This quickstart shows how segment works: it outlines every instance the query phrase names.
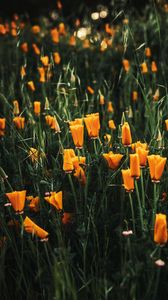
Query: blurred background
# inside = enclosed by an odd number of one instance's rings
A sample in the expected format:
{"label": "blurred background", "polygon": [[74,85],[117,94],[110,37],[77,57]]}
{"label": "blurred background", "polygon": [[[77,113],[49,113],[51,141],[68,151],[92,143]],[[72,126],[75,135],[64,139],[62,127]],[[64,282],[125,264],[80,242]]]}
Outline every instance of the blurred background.
{"label": "blurred background", "polygon": [[[97,8],[96,6],[101,4],[113,8],[113,7],[126,10],[133,7],[142,12],[144,7],[151,0],[82,0],[62,0],[63,8],[63,14],[66,16],[82,14],[87,7],[91,9]],[[6,15],[10,15],[14,13],[27,13],[31,16],[37,16],[43,13],[47,13],[48,11],[57,7],[57,1],[55,0],[4,0],[0,0],[0,16]],[[155,0],[158,1],[163,1],[161,0]]]}

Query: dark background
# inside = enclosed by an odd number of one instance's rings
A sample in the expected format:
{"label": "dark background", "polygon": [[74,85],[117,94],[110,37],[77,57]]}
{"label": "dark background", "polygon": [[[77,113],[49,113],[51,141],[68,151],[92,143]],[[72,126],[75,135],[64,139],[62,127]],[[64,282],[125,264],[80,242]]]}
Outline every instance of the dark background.
{"label": "dark background", "polygon": [[[118,9],[123,9],[127,10],[131,7],[137,8],[137,10],[143,11],[144,6],[149,2],[151,1],[149,0],[62,0],[63,8],[63,13],[66,17],[67,16],[74,14],[75,15],[79,13],[80,14],[84,13],[85,8],[90,7],[88,8],[95,9],[98,4],[104,4],[112,8],[117,6]],[[37,16],[50,10],[56,8],[56,0],[5,0],[0,0],[0,16],[6,16],[10,15],[14,13],[27,13],[31,16]]]}

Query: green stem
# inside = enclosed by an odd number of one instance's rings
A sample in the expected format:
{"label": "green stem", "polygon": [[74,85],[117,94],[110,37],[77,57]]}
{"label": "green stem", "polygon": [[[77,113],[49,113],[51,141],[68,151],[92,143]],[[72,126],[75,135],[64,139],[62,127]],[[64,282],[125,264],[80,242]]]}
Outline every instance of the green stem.
{"label": "green stem", "polygon": [[74,186],[72,179],[71,174],[68,174],[69,181],[71,188],[75,203],[75,208],[77,214],[78,211],[77,198]]}
{"label": "green stem", "polygon": [[144,233],[144,226],[143,215],[142,208],[141,204],[139,191],[137,181],[135,178],[135,186],[137,197],[139,209],[140,219],[141,225],[142,233]]}
{"label": "green stem", "polygon": [[133,227],[134,235],[136,233],[135,224],[135,217],[133,205],[131,193],[129,191],[129,196],[131,211],[132,217]]}
{"label": "green stem", "polygon": [[154,229],[155,215],[156,215],[157,207],[158,196],[157,193],[157,183],[154,182],[154,196],[153,203],[152,218],[152,229]]}
{"label": "green stem", "polygon": [[142,199],[142,208],[144,212],[145,210],[145,195],[144,184],[143,173],[143,169],[141,169],[141,177],[140,175],[141,185]]}

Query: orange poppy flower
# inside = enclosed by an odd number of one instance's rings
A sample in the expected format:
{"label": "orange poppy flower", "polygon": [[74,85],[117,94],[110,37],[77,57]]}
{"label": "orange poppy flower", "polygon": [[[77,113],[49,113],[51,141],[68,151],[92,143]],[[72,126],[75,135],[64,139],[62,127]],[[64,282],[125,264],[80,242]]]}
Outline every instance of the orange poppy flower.
{"label": "orange poppy flower", "polygon": [[0,35],[5,35],[6,33],[6,29],[4,25],[2,24],[0,24]]}
{"label": "orange poppy flower", "polygon": [[54,52],[53,55],[54,60],[55,64],[60,64],[61,60],[61,58],[59,52]]}
{"label": "orange poppy flower", "polygon": [[20,116],[15,116],[17,117],[13,118],[13,121],[15,125],[18,129],[24,129],[25,123],[25,118]]}
{"label": "orange poppy flower", "polygon": [[165,120],[166,131],[168,131],[168,119]]}
{"label": "orange poppy flower", "polygon": [[40,51],[40,50],[37,45],[33,43],[32,46],[33,49],[35,54],[39,56],[41,52]]}
{"label": "orange poppy flower", "polygon": [[58,210],[62,210],[63,206],[62,199],[62,191],[58,192],[52,192],[51,191],[50,196],[44,197],[44,199]]}
{"label": "orange poppy flower", "polygon": [[60,11],[62,8],[62,4],[60,0],[58,0],[57,3],[57,7]]}
{"label": "orange poppy flower", "polygon": [[130,154],[130,172],[132,177],[134,177],[139,178],[140,176],[140,163],[138,154],[137,153],[135,154]]}
{"label": "orange poppy flower", "polygon": [[152,61],[151,65],[151,69],[153,73],[156,73],[158,71],[157,66],[155,61]]}
{"label": "orange poppy flower", "polygon": [[73,213],[65,212],[63,213],[62,222],[65,226],[66,225],[72,222],[73,217]]}
{"label": "orange poppy flower", "polygon": [[123,157],[123,155],[121,154],[115,154],[111,151],[108,153],[104,153],[103,156],[107,162],[108,163],[108,167],[113,170],[117,169],[118,168]]}
{"label": "orange poppy flower", "polygon": [[66,35],[65,25],[62,21],[58,26],[58,31],[60,35]]}
{"label": "orange poppy flower", "polygon": [[76,46],[76,39],[74,35],[72,35],[69,40],[69,45],[72,46]]}
{"label": "orange poppy flower", "polygon": [[149,166],[150,174],[151,178],[153,182],[159,182],[164,170],[165,165],[167,160],[167,158],[163,157],[162,157],[159,155],[151,155],[147,156]]}
{"label": "orange poppy flower", "polygon": [[70,128],[71,136],[72,134],[73,141],[75,145],[75,147],[81,149],[83,147],[84,139],[84,125],[72,125],[68,128]]}
{"label": "orange poppy flower", "polygon": [[88,86],[87,87],[88,92],[92,95],[94,94],[94,89],[92,87]]}
{"label": "orange poppy flower", "polygon": [[54,117],[49,115],[46,115],[45,118],[46,122],[50,127],[52,129],[56,131],[54,132],[60,133],[61,131],[59,125],[55,116]]}
{"label": "orange poppy flower", "polygon": [[35,115],[39,116],[41,111],[41,102],[39,101],[34,101],[34,111]]}
{"label": "orange poppy flower", "polygon": [[76,168],[74,174],[73,174],[79,181],[82,185],[85,185],[86,183],[86,176],[84,171],[82,167],[80,166]]}
{"label": "orange poppy flower", "polygon": [[166,215],[164,214],[158,213],[160,214],[156,214],[156,216],[154,228],[154,241],[158,244],[163,244],[167,243],[168,236],[167,235],[167,222]]}
{"label": "orange poppy flower", "polygon": [[41,30],[39,25],[35,25],[31,27],[33,28],[31,29],[33,34],[37,34],[40,33]]}
{"label": "orange poppy flower", "polygon": [[146,150],[148,146],[147,143],[141,143],[140,141],[136,141],[138,142],[132,144],[131,147],[133,151],[136,151],[137,148],[141,148],[145,150]]}
{"label": "orange poppy flower", "polygon": [[11,36],[16,37],[17,35],[17,29],[13,28],[11,30]]}
{"label": "orange poppy flower", "polygon": [[76,169],[80,166],[78,165],[85,165],[86,161],[86,157],[82,156],[78,156],[74,155],[76,156],[71,156],[72,158],[72,162],[75,169]]}
{"label": "orange poppy flower", "polygon": [[59,43],[59,33],[57,29],[55,28],[50,30],[52,31],[50,32],[52,41],[54,42],[52,43]]}
{"label": "orange poppy flower", "polygon": [[28,88],[32,91],[36,91],[35,90],[34,82],[32,81],[31,81],[27,82],[27,84]]}
{"label": "orange poppy flower", "polygon": [[69,125],[71,126],[78,125],[82,125],[83,123],[83,122],[82,118],[76,118],[75,120],[71,121],[69,121]]}
{"label": "orange poppy flower", "polygon": [[114,111],[114,109],[111,101],[109,101],[108,104],[107,110],[109,113],[113,113]]}
{"label": "orange poppy flower", "polygon": [[127,72],[130,70],[130,65],[129,60],[125,59],[124,58],[122,62],[123,66],[124,69],[126,73]]}
{"label": "orange poppy flower", "polygon": [[149,151],[140,147],[137,147],[136,150],[137,155],[138,153],[139,159],[140,167],[145,167],[147,162],[147,158]]}
{"label": "orange poppy flower", "polygon": [[5,132],[6,123],[6,119],[4,118],[0,118],[0,136],[4,136]]}
{"label": "orange poppy flower", "polygon": [[109,147],[112,147],[112,142],[111,144],[112,136],[109,134],[105,134],[104,137],[104,139],[107,145],[108,143]]}
{"label": "orange poppy flower", "polygon": [[42,56],[40,59],[44,67],[47,67],[49,64],[49,57],[47,56]]}
{"label": "orange poppy flower", "polygon": [[153,101],[158,101],[160,96],[159,88],[157,89],[156,90],[153,96]]}
{"label": "orange poppy flower", "polygon": [[30,234],[35,235],[42,239],[44,239],[48,237],[49,233],[36,224],[28,217],[27,216],[24,220],[23,224],[24,228],[24,230],[28,233],[32,233]]}
{"label": "orange poppy flower", "polygon": [[148,73],[148,68],[146,62],[145,62],[141,64],[141,71],[143,74]]}
{"label": "orange poppy flower", "polygon": [[134,190],[134,180],[132,176],[131,177],[131,173],[130,169],[126,169],[128,170],[122,170],[122,176],[124,184],[123,185],[126,191],[129,192],[133,190]]}
{"label": "orange poppy flower", "polygon": [[105,26],[105,32],[109,34],[109,35],[113,35],[113,29],[111,28],[109,23],[106,23]]}
{"label": "orange poppy flower", "polygon": [[64,149],[63,162],[63,170],[67,173],[71,173],[74,169],[72,158],[73,157],[75,157],[75,153],[74,153],[73,149]]}
{"label": "orange poppy flower", "polygon": [[29,202],[30,200],[29,206],[30,210],[34,212],[39,212],[40,208],[39,203],[40,205],[40,199],[37,195],[36,197],[31,196],[27,196],[26,198]]}
{"label": "orange poppy flower", "polygon": [[28,47],[28,43],[26,42],[25,42],[20,45],[20,49],[23,51],[21,52],[28,53],[28,49],[29,51]]}
{"label": "orange poppy flower", "polygon": [[137,101],[138,97],[138,92],[137,91],[133,91],[132,94],[132,99],[135,103]]}
{"label": "orange poppy flower", "polygon": [[18,100],[14,100],[13,103],[14,108],[13,109],[13,114],[15,115],[19,115],[20,111],[19,110],[19,104]]}
{"label": "orange poppy flower", "polygon": [[33,163],[38,162],[38,161],[40,157],[39,151],[36,149],[32,147],[30,148],[28,153],[30,158]]}
{"label": "orange poppy flower", "polygon": [[45,75],[45,71],[44,67],[38,67],[38,70],[40,77],[39,81],[43,83],[46,81]]}
{"label": "orange poppy flower", "polygon": [[132,142],[132,139],[130,127],[128,123],[126,121],[122,126],[122,144],[125,146],[130,146]]}
{"label": "orange poppy flower", "polygon": [[84,120],[88,134],[90,138],[98,138],[99,134],[100,126],[99,113],[93,113],[95,114],[90,114],[86,115],[86,118],[85,116]]}
{"label": "orange poppy flower", "polygon": [[148,46],[146,49],[145,47],[145,53],[146,57],[151,57],[151,50]]}
{"label": "orange poppy flower", "polygon": [[20,74],[22,78],[25,77],[26,73],[25,67],[23,66],[21,66],[20,73]]}
{"label": "orange poppy flower", "polygon": [[17,212],[22,212],[24,208],[26,196],[26,190],[21,190],[23,191],[16,191],[8,193],[6,193],[6,195],[12,205],[12,206],[16,213]]}
{"label": "orange poppy flower", "polygon": [[105,99],[103,95],[101,94],[99,99],[99,103],[100,105],[104,105],[105,103]]}
{"label": "orange poppy flower", "polygon": [[89,39],[85,39],[83,42],[83,48],[88,49],[86,48],[90,48],[90,43]]}
{"label": "orange poppy flower", "polygon": [[115,120],[109,120],[108,123],[109,128],[113,130],[117,129],[116,128],[114,121]]}

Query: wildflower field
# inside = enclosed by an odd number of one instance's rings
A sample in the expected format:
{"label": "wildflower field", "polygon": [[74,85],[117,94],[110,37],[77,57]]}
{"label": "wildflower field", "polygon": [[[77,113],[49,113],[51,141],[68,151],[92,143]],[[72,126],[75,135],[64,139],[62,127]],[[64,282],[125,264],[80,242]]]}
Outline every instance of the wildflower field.
{"label": "wildflower field", "polygon": [[168,299],[168,241],[167,225],[168,203],[168,168],[167,163],[168,145],[168,5],[160,6],[152,4],[145,8],[142,15],[135,11],[116,10],[109,12],[106,7],[100,7],[94,12],[90,11],[80,19],[77,18],[70,22],[62,14],[62,3],[58,0],[56,9],[33,21],[26,17],[15,15],[11,18],[1,19],[0,26],[0,299],[69,300],[147,300]]}

